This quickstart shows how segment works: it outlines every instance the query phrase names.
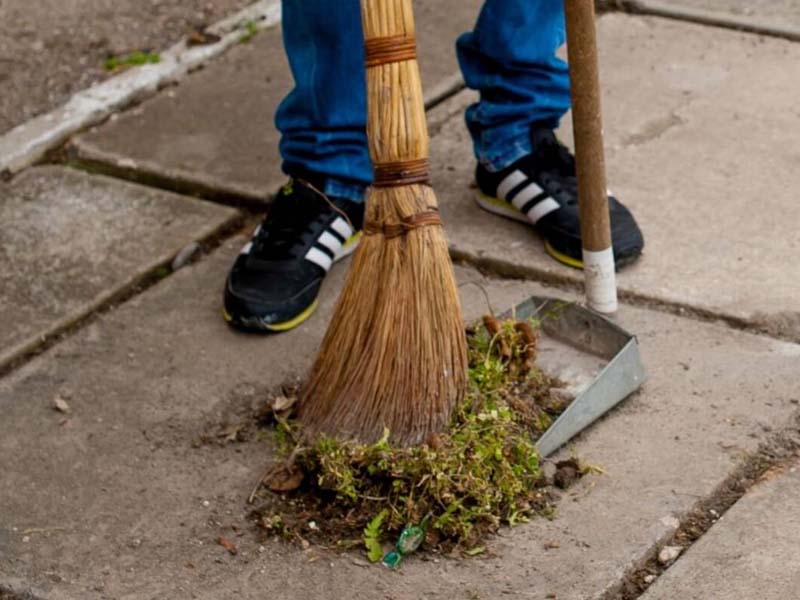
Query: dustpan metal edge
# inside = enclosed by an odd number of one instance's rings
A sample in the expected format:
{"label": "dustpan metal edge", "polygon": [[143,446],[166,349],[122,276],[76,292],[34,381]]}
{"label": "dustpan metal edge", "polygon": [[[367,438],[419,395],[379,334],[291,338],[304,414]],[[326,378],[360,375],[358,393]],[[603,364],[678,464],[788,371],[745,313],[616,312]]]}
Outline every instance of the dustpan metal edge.
{"label": "dustpan metal edge", "polygon": [[[513,314],[522,319],[548,314],[546,308],[553,307],[569,318],[565,329],[558,332],[557,338],[574,346],[584,352],[609,358],[609,362],[595,378],[586,390],[580,394],[548,429],[537,442],[537,448],[543,458],[547,457],[639,388],[645,381],[647,376],[641,358],[637,338],[617,324],[577,303],[551,297],[531,296],[506,313],[505,318]],[[581,328],[574,323],[577,318],[594,329],[593,346],[581,343],[580,336],[575,335],[570,338],[570,326],[575,334]],[[549,335],[553,330],[554,321],[549,318],[542,321],[542,326]]]}
{"label": "dustpan metal edge", "polygon": [[632,337],[626,345],[612,361],[608,363],[586,390],[580,394],[548,429],[537,442],[536,446],[542,458],[546,458],[621,402],[640,387],[646,380],[646,373],[642,363],[636,338]]}

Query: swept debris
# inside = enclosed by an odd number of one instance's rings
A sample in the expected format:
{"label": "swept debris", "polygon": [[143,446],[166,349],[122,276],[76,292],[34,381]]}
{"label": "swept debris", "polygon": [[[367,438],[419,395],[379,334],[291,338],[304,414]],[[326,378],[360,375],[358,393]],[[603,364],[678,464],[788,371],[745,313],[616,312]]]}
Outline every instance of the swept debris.
{"label": "swept debris", "polygon": [[[537,515],[551,516],[555,494],[552,479],[544,475],[534,443],[570,402],[558,389],[561,384],[535,367],[538,342],[538,323],[534,320],[523,322],[485,317],[481,326],[469,330],[469,392],[446,431],[430,436],[423,445],[407,449],[390,445],[388,430],[380,441],[368,445],[322,436],[309,443],[302,442],[290,414],[294,400],[289,396],[274,396],[258,417],[272,426],[285,458],[267,472],[252,498],[258,504],[252,515],[265,534],[336,548],[364,547],[369,559],[375,561],[382,555],[384,544],[396,539],[409,526],[426,521],[425,547],[442,552],[457,550],[468,556],[483,554],[482,538],[504,526],[524,522]],[[573,458],[560,469],[571,483],[587,471]]]}

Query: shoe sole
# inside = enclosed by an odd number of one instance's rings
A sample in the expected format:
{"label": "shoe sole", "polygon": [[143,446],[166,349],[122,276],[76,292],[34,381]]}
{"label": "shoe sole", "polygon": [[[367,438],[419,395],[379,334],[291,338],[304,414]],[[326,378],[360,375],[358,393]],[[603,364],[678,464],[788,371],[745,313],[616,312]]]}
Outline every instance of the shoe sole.
{"label": "shoe sole", "polygon": [[[475,195],[475,199],[479,207],[493,214],[507,218],[533,227],[533,225],[524,214],[517,209],[506,202],[489,196],[478,190]],[[572,268],[583,269],[583,264],[582,260],[576,259],[556,250],[548,240],[544,239],[544,248],[546,253],[557,261]]]}
{"label": "shoe sole", "polygon": [[[264,323],[263,320],[256,318],[249,318],[245,320],[232,316],[223,306],[222,313],[223,319],[230,324],[235,324],[250,330],[261,331],[265,331],[277,333],[286,332],[299,326],[311,317],[317,309],[319,302],[316,297],[314,301],[297,315],[289,320],[277,323]],[[334,258],[333,262],[335,263],[345,258],[354,252],[359,244],[361,238],[362,232],[359,231],[348,239]]]}

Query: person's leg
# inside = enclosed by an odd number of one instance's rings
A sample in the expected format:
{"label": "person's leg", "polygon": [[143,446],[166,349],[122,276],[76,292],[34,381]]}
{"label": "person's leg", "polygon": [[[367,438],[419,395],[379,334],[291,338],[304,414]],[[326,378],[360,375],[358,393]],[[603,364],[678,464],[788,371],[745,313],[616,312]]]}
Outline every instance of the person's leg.
{"label": "person's leg", "polygon": [[280,146],[284,170],[292,179],[274,198],[263,221],[234,262],[225,285],[223,316],[230,324],[247,330],[279,332],[294,328],[306,320],[315,310],[322,283],[334,263],[351,253],[357,246],[363,219],[365,187],[371,182],[372,172],[366,138],[366,90],[363,41],[359,0],[341,0],[335,3],[322,0],[283,0],[283,28],[285,48],[295,81],[295,87],[281,104],[276,114],[276,125],[282,134]]}
{"label": "person's leg", "polygon": [[[478,163],[476,170],[477,203],[488,211],[533,225],[544,240],[546,251],[558,261],[575,267],[582,267],[582,252],[574,158],[553,133],[570,104],[568,65],[555,54],[566,38],[562,0],[486,0],[474,30],[460,37],[457,44],[458,56],[467,86],[480,91],[480,101],[467,109],[466,117]],[[642,252],[644,240],[633,216],[615,197],[609,197],[614,253],[618,266],[635,261]]]}
{"label": "person's leg", "polygon": [[534,122],[544,122],[554,129],[570,105],[569,78],[567,64],[556,56],[556,51],[565,41],[563,2],[559,0],[486,0],[474,30],[460,36],[457,45],[457,54],[467,86],[480,92],[480,101],[467,109],[466,117],[478,160],[489,170],[498,171],[532,151],[530,129]]}
{"label": "person's leg", "polygon": [[371,182],[372,170],[366,141],[366,92],[363,39],[359,0],[340,0],[334,3],[324,0],[282,0],[282,25],[285,48],[296,86],[281,103],[274,118],[282,135],[280,146],[284,172],[296,176],[310,173],[324,180],[324,192],[329,195],[360,201],[366,186]]}

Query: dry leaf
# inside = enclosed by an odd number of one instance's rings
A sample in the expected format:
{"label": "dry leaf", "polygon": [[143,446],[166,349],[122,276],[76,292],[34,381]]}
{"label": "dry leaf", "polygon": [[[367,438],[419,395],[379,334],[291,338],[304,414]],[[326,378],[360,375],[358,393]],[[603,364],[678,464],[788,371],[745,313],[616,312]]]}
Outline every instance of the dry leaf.
{"label": "dry leaf", "polygon": [[281,493],[295,490],[300,487],[304,476],[302,471],[294,466],[279,465],[268,473],[264,479],[264,484],[272,491]]}
{"label": "dry leaf", "polygon": [[272,410],[277,413],[279,413],[289,409],[295,404],[297,400],[297,396],[287,397],[282,395],[275,398],[272,403]]}
{"label": "dry leaf", "polygon": [[203,28],[191,31],[187,37],[187,43],[189,46],[204,45],[220,42],[221,36],[207,31]]}
{"label": "dry leaf", "polygon": [[62,398],[60,396],[56,396],[53,402],[53,408],[59,412],[67,414],[71,412],[71,409],[68,403]]}
{"label": "dry leaf", "polygon": [[217,434],[217,438],[222,438],[224,443],[229,443],[237,441],[238,436],[244,425],[238,422],[237,424],[232,424],[225,427]]}
{"label": "dry leaf", "polygon": [[217,541],[219,545],[223,547],[226,550],[232,555],[236,555],[238,552],[236,545],[234,543],[223,536],[220,536]]}

